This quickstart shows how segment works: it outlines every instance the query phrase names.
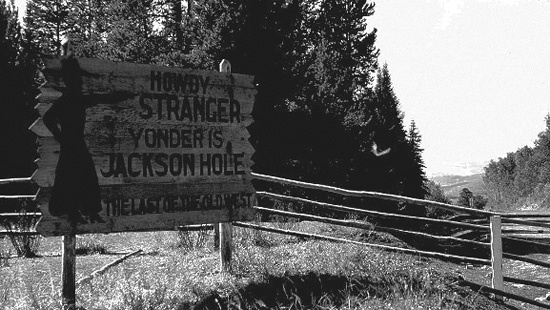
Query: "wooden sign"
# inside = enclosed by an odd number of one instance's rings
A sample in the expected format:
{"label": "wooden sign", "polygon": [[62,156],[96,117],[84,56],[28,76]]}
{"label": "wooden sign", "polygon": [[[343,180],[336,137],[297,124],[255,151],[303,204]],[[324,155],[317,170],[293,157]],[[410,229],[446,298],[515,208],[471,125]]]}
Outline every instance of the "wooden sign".
{"label": "wooden sign", "polygon": [[[41,117],[29,128],[38,135],[38,169],[31,179],[41,187],[37,196],[43,216],[36,229],[44,235],[63,235],[71,231],[81,233],[171,229],[178,225],[249,220],[254,215],[250,208],[255,201],[254,190],[251,184],[251,171],[253,148],[248,141],[249,135],[246,127],[252,123],[251,115],[256,94],[252,76],[219,72],[201,71],[80,58],[46,58],[43,72],[47,81],[42,87],[37,109]],[[85,223],[81,218],[75,226],[74,216],[82,215],[86,221],[87,206],[95,199],[90,193],[96,185],[87,182],[94,179],[93,171],[97,177],[101,204],[98,221],[103,223]],[[66,196],[77,191],[81,197],[73,209],[56,211],[49,201],[71,201]],[[93,163],[94,169],[85,168]],[[66,212],[72,214],[67,220]]]}

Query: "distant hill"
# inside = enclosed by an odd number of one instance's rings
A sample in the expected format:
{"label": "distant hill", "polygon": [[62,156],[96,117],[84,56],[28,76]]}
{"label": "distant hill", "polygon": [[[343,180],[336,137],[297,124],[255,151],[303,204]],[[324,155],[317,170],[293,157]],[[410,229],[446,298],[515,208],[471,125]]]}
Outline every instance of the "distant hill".
{"label": "distant hill", "polygon": [[475,194],[473,195],[479,195],[486,196],[486,192],[484,188],[483,173],[468,175],[467,176],[453,175],[449,175],[437,176],[432,178],[433,181],[440,184],[445,193],[450,199],[455,200],[458,198],[460,192],[463,188],[467,188]]}

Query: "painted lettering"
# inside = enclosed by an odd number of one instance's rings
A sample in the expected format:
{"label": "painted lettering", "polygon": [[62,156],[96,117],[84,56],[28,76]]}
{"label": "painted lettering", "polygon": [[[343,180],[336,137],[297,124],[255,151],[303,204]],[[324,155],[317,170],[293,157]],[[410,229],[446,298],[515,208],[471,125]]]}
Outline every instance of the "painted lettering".
{"label": "painted lettering", "polygon": [[241,110],[240,103],[234,99],[198,96],[187,96],[179,97],[173,94],[160,93],[156,94],[141,93],[139,100],[139,105],[142,110],[138,113],[142,119],[149,119],[154,117],[158,120],[172,120],[191,123],[196,122],[227,123],[241,123],[241,118],[240,114]]}

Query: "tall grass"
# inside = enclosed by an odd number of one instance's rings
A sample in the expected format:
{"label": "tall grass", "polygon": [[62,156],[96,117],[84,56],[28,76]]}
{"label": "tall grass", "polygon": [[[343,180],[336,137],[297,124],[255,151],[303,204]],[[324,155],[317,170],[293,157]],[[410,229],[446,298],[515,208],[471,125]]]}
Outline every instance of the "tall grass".
{"label": "tall grass", "polygon": [[107,249],[101,240],[94,235],[84,235],[76,239],[76,243],[75,250],[76,255],[102,254],[108,253]]}
{"label": "tall grass", "polygon": [[[234,228],[235,249],[233,260],[233,275],[219,272],[219,254],[209,246],[193,251],[181,251],[166,243],[162,249],[131,258],[87,283],[77,287],[77,304],[85,309],[106,309],[125,310],[148,309],[187,309],[193,307],[200,309],[264,309],[268,308],[291,309],[468,309],[464,304],[469,304],[476,310],[477,300],[470,298],[468,294],[457,295],[449,284],[457,280],[451,264],[445,265],[447,270],[431,261],[415,256],[388,253],[355,245],[318,241],[304,241],[288,236],[264,233],[258,238],[253,230]],[[16,266],[0,269],[0,309],[59,309],[59,257],[28,260],[17,259]],[[352,237],[360,235],[360,230],[334,227],[316,223],[293,223],[294,229],[315,233],[321,231]],[[90,273],[112,258],[95,255],[77,257],[77,278]],[[136,233],[133,237],[148,236],[150,242],[159,242],[150,235]],[[117,240],[125,236],[129,244],[139,243],[126,235],[119,235]]]}
{"label": "tall grass", "polygon": [[178,228],[177,232],[176,230],[177,237],[175,246],[186,251],[191,251],[204,248],[207,244],[211,236],[211,229],[206,225],[201,225],[202,227],[196,230],[189,230],[184,227]]}
{"label": "tall grass", "polygon": [[[23,257],[34,257],[38,251],[43,237],[39,235],[21,234],[9,234],[8,236],[18,256]],[[0,226],[9,232],[19,233],[20,232],[33,232],[38,221],[38,217],[27,215],[27,214],[24,208],[15,219],[9,220],[3,219],[5,220],[0,221]]]}

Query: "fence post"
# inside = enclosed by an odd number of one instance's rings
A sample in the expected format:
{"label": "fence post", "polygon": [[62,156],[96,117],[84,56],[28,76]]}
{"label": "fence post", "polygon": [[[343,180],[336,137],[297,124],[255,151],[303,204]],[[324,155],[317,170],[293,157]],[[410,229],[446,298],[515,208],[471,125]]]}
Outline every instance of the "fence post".
{"label": "fence post", "polygon": [[[492,288],[500,290],[503,290],[503,284],[502,261],[502,247],[501,224],[501,215],[495,215],[490,217],[491,244],[491,252],[492,274]],[[498,299],[502,299],[501,296],[496,295],[495,298]]]}
{"label": "fence post", "polygon": [[232,246],[232,223],[219,223],[220,231],[220,263],[221,271],[231,273]]}
{"label": "fence post", "polygon": [[76,255],[75,251],[76,245],[76,235],[73,233],[63,236],[62,245],[62,285],[61,292],[62,302],[64,309],[75,309],[76,297],[75,287],[76,279]]}
{"label": "fence post", "polygon": [[219,223],[215,223],[214,226],[214,247],[215,249],[219,249],[220,247],[220,227]]}
{"label": "fence post", "polygon": [[[232,246],[232,223],[219,223],[219,236],[220,258],[220,267],[222,272],[231,272]],[[223,73],[231,73],[231,65],[229,61],[223,58],[219,65],[219,71]]]}

